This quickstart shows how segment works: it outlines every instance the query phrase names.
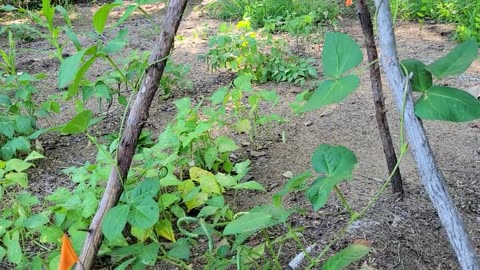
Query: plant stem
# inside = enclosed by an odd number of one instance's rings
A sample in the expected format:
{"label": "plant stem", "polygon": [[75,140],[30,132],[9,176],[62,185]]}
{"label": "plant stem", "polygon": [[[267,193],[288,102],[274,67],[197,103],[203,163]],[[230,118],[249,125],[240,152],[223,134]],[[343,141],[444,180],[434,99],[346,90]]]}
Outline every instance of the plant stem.
{"label": "plant stem", "polygon": [[353,217],[354,212],[351,208],[340,189],[339,189],[337,185],[334,185],[334,189],[342,204],[349,213],[351,217],[352,215]]}

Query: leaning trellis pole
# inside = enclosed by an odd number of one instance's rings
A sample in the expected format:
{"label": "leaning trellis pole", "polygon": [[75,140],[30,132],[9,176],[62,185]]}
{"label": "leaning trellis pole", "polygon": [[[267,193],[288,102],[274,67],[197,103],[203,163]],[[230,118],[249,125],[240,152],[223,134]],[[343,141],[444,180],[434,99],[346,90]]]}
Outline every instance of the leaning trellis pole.
{"label": "leaning trellis pole", "polygon": [[[471,243],[463,223],[451,197],[448,192],[443,176],[436,163],[421,122],[416,116],[414,112],[414,105],[411,93],[409,92],[406,97],[404,111],[404,117],[405,129],[410,149],[419,169],[420,177],[433,205],[436,209],[441,222],[447,233],[449,241],[455,252],[462,269],[480,269],[479,262],[474,248]],[[397,54],[395,37],[391,18],[390,5],[389,0],[375,0],[378,15],[377,22],[378,29],[379,45],[381,52],[381,62],[389,83],[393,91],[396,104],[401,112],[404,101],[404,94],[403,90],[406,83],[408,92],[410,87],[406,77],[402,74]]]}
{"label": "leaning trellis pole", "polygon": [[400,169],[396,166],[397,162],[397,158],[393,144],[387,119],[380,72],[380,65],[377,63],[378,59],[377,47],[376,49],[373,27],[370,13],[367,6],[366,0],[356,0],[356,6],[357,14],[359,18],[364,37],[364,42],[366,49],[369,63],[373,63],[369,67],[370,78],[377,123],[389,173],[393,175],[391,180],[393,192],[398,193],[402,199],[404,193]]}
{"label": "leaning trellis pole", "polygon": [[121,141],[118,150],[117,168],[112,168],[106,188],[96,213],[89,228],[89,232],[83,246],[82,252],[79,259],[81,263],[76,265],[76,270],[91,269],[95,257],[102,239],[101,225],[104,217],[109,210],[116,205],[122,192],[122,180],[127,178],[126,177],[134,155],[139,136],[148,117],[148,112],[157,89],[169,55],[172,48],[174,39],[186,6],[187,0],[170,0],[168,6],[166,15],[163,22],[163,28],[155,44],[149,60],[150,65],[146,72],[144,79],[131,109]]}

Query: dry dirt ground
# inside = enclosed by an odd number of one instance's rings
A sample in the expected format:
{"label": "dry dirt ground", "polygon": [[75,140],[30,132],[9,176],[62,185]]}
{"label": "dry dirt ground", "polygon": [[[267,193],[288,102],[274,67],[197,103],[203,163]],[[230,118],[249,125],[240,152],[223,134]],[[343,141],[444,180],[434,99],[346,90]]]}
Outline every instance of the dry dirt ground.
{"label": "dry dirt ground", "polygon": [[[266,187],[268,192],[263,194],[250,192],[239,195],[234,205],[238,210],[268,202],[272,194],[279,190],[287,179],[282,174],[287,171],[298,173],[310,168],[310,156],[316,146],[322,143],[345,145],[355,153],[359,161],[354,181],[340,185],[354,209],[363,208],[388,175],[377,128],[368,73],[364,71],[361,75],[362,83],[360,88],[340,104],[299,117],[292,114],[288,105],[303,88],[286,83],[267,83],[257,87],[264,89],[276,90],[283,99],[274,111],[290,119],[288,123],[272,127],[265,131],[257,143],[244,147],[242,151],[253,159],[251,176]],[[356,239],[365,239],[372,242],[373,250],[357,266],[363,265],[378,269],[458,269],[458,264],[440,223],[417,174],[416,166],[409,153],[400,166],[404,181],[405,197],[401,202],[388,189],[365,216],[352,227],[343,239],[333,246],[336,251]],[[480,121],[456,124],[443,122],[427,121],[425,127],[437,161],[448,183],[448,187],[479,253],[480,247]],[[160,99],[153,103],[147,128],[159,132],[174,115],[173,100],[185,96],[192,96],[194,100],[212,93],[219,87],[228,84],[234,77],[226,72],[211,72],[199,57],[208,51],[208,37],[215,33],[220,22],[199,11],[202,5],[201,1],[191,1],[178,33],[182,38],[177,39],[172,58],[178,63],[191,64],[191,71],[187,76],[193,81],[193,92],[174,91],[172,98],[165,101]],[[30,175],[31,190],[40,196],[50,194],[58,186],[72,184],[61,170],[70,166],[81,165],[88,160],[93,162],[96,154],[95,147],[87,147],[87,139],[83,136],[62,136],[51,134],[42,137],[46,159],[40,162]],[[416,58],[428,63],[445,54],[456,45],[447,35],[454,29],[448,25],[428,24],[423,26],[413,23],[399,23],[396,28],[397,46],[401,58]],[[303,239],[305,246],[314,244],[323,247],[348,220],[348,214],[343,210],[339,201],[332,196],[326,207],[315,213],[310,211],[302,215],[295,215],[289,220],[294,227],[304,226]],[[32,73],[43,72],[48,73],[48,80],[39,85],[43,97],[59,91],[55,88],[59,65],[50,55],[52,48],[44,41],[35,41],[18,44],[19,70]],[[163,5],[152,5],[145,8],[153,16],[153,21],[138,15],[125,22],[122,28],[128,29],[130,42],[126,48],[145,50],[152,48],[155,37],[151,27],[153,23],[160,23],[165,10]],[[79,33],[83,44],[91,42],[85,33],[91,30],[91,16],[98,6],[88,5],[74,6],[74,30]],[[445,80],[438,83],[460,87],[470,87],[480,82],[480,64],[477,60],[465,75]],[[389,121],[393,139],[399,145],[399,116],[385,81],[384,84]],[[119,126],[121,108],[113,108],[109,118],[93,130],[98,136],[116,131]],[[337,29],[351,35],[362,45],[363,36],[356,20],[346,20],[339,25]],[[290,207],[304,207],[310,209],[302,192],[287,198],[285,202]],[[287,263],[300,251],[293,245],[288,245],[283,249],[282,264],[287,270]],[[60,123],[73,115],[73,110],[66,104],[61,114],[49,123]],[[313,45],[304,47],[303,54],[319,60],[318,48]],[[98,64],[89,76],[101,75],[109,66]],[[285,144],[278,137],[283,131],[287,134]],[[281,234],[285,229],[279,228],[271,234]],[[106,32],[107,37],[114,37],[114,33]],[[163,269],[173,268],[157,266]]]}

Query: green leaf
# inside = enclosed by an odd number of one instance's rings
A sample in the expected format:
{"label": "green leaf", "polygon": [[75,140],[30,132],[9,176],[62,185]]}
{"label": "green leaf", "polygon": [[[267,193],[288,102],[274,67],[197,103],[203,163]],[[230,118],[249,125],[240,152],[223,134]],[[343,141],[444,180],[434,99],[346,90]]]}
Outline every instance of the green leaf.
{"label": "green leaf", "polygon": [[215,206],[204,206],[200,211],[197,217],[206,217],[214,215],[220,208]]}
{"label": "green leaf", "polygon": [[0,105],[6,105],[7,107],[12,105],[11,100],[8,95],[2,94],[0,94]]}
{"label": "green leaf", "polygon": [[465,91],[453,88],[441,86],[433,86],[421,96],[415,105],[415,114],[422,119],[435,120],[440,120],[456,122],[464,122],[474,120],[480,118],[480,101]]}
{"label": "green leaf", "polygon": [[83,57],[86,53],[86,49],[84,49],[69,57],[62,61],[60,66],[58,78],[58,88],[61,89],[65,88],[69,83],[73,81],[76,76],[78,71],[79,71],[82,61]]}
{"label": "green leaf", "polygon": [[276,207],[272,205],[263,205],[251,209],[249,213],[241,216],[231,222],[225,227],[224,231],[224,235],[236,234],[251,233],[282,223],[286,222],[291,213],[292,212],[287,211],[281,207]]}
{"label": "green leaf", "polygon": [[337,33],[327,32],[325,38],[324,47],[322,53],[322,62],[325,76],[338,79],[343,74],[361,63],[363,59],[363,54],[358,44],[349,36],[345,34],[336,32]]}
{"label": "green leaf", "polygon": [[[16,10],[17,10],[17,8],[11,5],[7,4],[8,5],[4,5],[0,6],[0,11],[9,12]],[[1,262],[1,258],[0,260]]]}
{"label": "green leaf", "polygon": [[151,227],[158,221],[159,217],[159,209],[158,205],[152,198],[147,196],[140,201],[135,200],[131,204],[132,208],[128,216],[128,222],[132,225],[144,229]]}
{"label": "green leaf", "polygon": [[92,112],[89,110],[84,110],[76,115],[73,119],[68,122],[60,131],[63,133],[70,134],[77,134],[85,132],[88,128],[89,127],[89,123],[92,117]]}
{"label": "green leaf", "polygon": [[160,210],[162,211],[166,209],[171,205],[176,202],[180,200],[180,198],[176,195],[174,195],[169,193],[165,193],[163,194],[162,194],[159,201],[159,205],[161,208]]}
{"label": "green leaf", "polygon": [[71,21],[68,14],[67,10],[62,6],[61,5],[57,5],[56,7],[55,5],[55,10],[56,10],[61,14],[65,21],[67,26],[71,27],[72,26]]}
{"label": "green leaf", "polygon": [[116,270],[120,270],[131,269],[127,267],[132,263],[132,262],[136,260],[136,257],[132,257],[134,258],[131,258],[123,262],[114,269]]}
{"label": "green leaf", "polygon": [[32,163],[28,162],[18,159],[12,159],[6,162],[6,164],[5,171],[8,172],[13,171],[18,172],[22,172],[29,168],[33,165]]}
{"label": "green leaf", "polygon": [[151,197],[151,198],[157,195],[160,189],[160,182],[159,180],[154,178],[149,178],[151,179],[146,179],[138,184],[133,191],[130,198],[132,200],[136,198],[141,198],[145,196]]}
{"label": "green leaf", "polygon": [[210,146],[205,150],[204,155],[205,164],[207,168],[207,169],[211,170],[214,164],[217,159],[218,153],[217,148],[214,146]]}
{"label": "green leaf", "polygon": [[62,27],[63,30],[68,39],[72,42],[76,50],[78,51],[82,50],[82,47],[77,35],[71,28],[66,25]]}
{"label": "green leaf", "polygon": [[250,120],[246,119],[242,119],[236,123],[234,128],[236,132],[240,133],[244,133],[249,134],[252,129],[252,127],[250,123]]}
{"label": "green leaf", "polygon": [[139,242],[145,242],[148,238],[148,237],[152,235],[152,232],[153,234],[152,228],[142,229],[138,227],[132,226],[130,232]]}
{"label": "green leaf", "polygon": [[14,135],[15,131],[12,123],[5,121],[0,121],[0,134],[2,134],[6,136],[7,138],[11,139]]}
{"label": "green leaf", "polygon": [[317,148],[312,155],[311,160],[312,166],[317,173],[321,173],[325,174],[329,176],[336,176],[348,178],[352,177],[353,170],[357,162],[357,159],[354,153],[344,146],[335,146],[327,144],[320,144]]}
{"label": "green leaf", "polygon": [[235,177],[228,174],[218,173],[215,175],[218,183],[223,187],[230,187],[234,186],[238,183]]}
{"label": "green leaf", "polygon": [[273,195],[272,199],[275,206],[280,206],[282,197],[286,195],[288,192],[300,190],[305,188],[306,181],[312,176],[312,172],[308,170],[300,174],[298,174],[294,176],[284,185],[283,189]]}
{"label": "green leaf", "polygon": [[28,185],[28,178],[26,173],[16,173],[12,172],[5,175],[5,180],[17,184],[23,188],[26,188]]}
{"label": "green leaf", "polygon": [[145,247],[143,243],[137,243],[127,246],[123,247],[113,250],[109,253],[111,256],[118,257],[124,257],[132,255],[137,255],[141,253]]}
{"label": "green leaf", "polygon": [[178,110],[177,115],[177,119],[182,119],[186,117],[190,111],[191,103],[191,101],[189,97],[186,97],[175,101],[174,103]]}
{"label": "green leaf", "polygon": [[105,46],[102,51],[107,54],[112,54],[116,53],[120,51],[124,48],[128,41],[128,30],[120,30],[116,38],[108,42]]}
{"label": "green leaf", "polygon": [[76,95],[77,95],[80,83],[81,83],[84,75],[90,67],[96,60],[98,56],[96,53],[97,48],[96,45],[85,50],[87,50],[86,54],[90,54],[88,53],[94,54],[91,58],[84,62],[79,69],[75,72],[74,76],[74,80],[73,82],[68,89],[67,100],[69,100]]}
{"label": "green leaf", "polygon": [[332,190],[335,185],[343,181],[345,179],[338,177],[320,177],[315,180],[306,191],[306,195],[308,200],[309,200],[313,207],[314,211],[317,211],[324,206],[328,199],[328,196]]}
{"label": "green leaf", "polygon": [[219,104],[224,102],[225,97],[227,94],[229,90],[229,88],[227,87],[222,87],[220,88],[214,92],[210,98],[211,101],[213,105]]}
{"label": "green leaf", "polygon": [[342,250],[338,252],[334,255],[328,258],[322,266],[322,270],[339,270],[344,269],[352,263],[362,258],[368,254],[371,248],[370,245],[358,244],[351,244]]}
{"label": "green leaf", "polygon": [[127,106],[128,105],[128,101],[125,96],[121,95],[118,95],[118,103],[123,106]]}
{"label": "green leaf", "polygon": [[102,231],[106,239],[110,241],[115,241],[115,240],[123,237],[122,232],[126,224],[128,215],[130,210],[130,205],[120,205],[112,208],[108,211],[102,223]]}
{"label": "green leaf", "polygon": [[41,212],[43,213],[36,214],[31,216],[25,220],[23,225],[27,228],[32,230],[37,229],[42,226],[46,224],[50,221],[49,218],[49,213],[45,212]]}
{"label": "green leaf", "polygon": [[254,232],[268,227],[272,218],[272,216],[268,214],[264,213],[250,213],[243,215],[236,219],[230,222],[225,228],[223,232],[224,235],[228,235],[237,234],[248,232]]}
{"label": "green leaf", "polygon": [[38,159],[44,158],[46,157],[36,151],[32,151],[25,159],[24,161],[26,162]]}
{"label": "green leaf", "polygon": [[93,25],[95,30],[98,34],[102,34],[105,28],[109,13],[112,9],[122,5],[119,3],[112,3],[104,5],[99,9],[97,11],[93,17]]}
{"label": "green leaf", "polygon": [[234,151],[238,149],[238,147],[233,139],[230,138],[225,136],[220,136],[215,139],[215,144],[217,145],[219,153]]}
{"label": "green leaf", "polygon": [[[5,219],[1,219],[0,217],[0,237],[4,235],[7,230],[13,223],[13,221]],[[0,260],[1,262],[1,257]]]}
{"label": "green leaf", "polygon": [[478,53],[478,46],[476,40],[470,39],[458,45],[451,51],[446,55],[442,57],[433,63],[427,66],[426,69],[432,73],[436,77],[440,79],[447,76],[463,74],[468,68],[476,58]]}
{"label": "green leaf", "polygon": [[233,83],[236,88],[241,90],[242,91],[247,92],[251,92],[252,88],[251,82],[252,78],[252,76],[250,75],[241,75],[235,79]]}
{"label": "green leaf", "polygon": [[123,22],[130,17],[130,16],[138,7],[139,6],[135,4],[133,5],[129,5],[126,9],[124,13],[118,20],[113,27],[114,28],[115,28],[121,24]]}
{"label": "green leaf", "polygon": [[416,59],[406,59],[401,62],[402,66],[403,64],[408,71],[408,72],[413,74],[411,81],[412,90],[419,92],[424,92],[432,86],[432,74],[426,69],[426,65],[422,62]]}
{"label": "green leaf", "polygon": [[98,199],[97,199],[94,191],[92,190],[87,190],[89,191],[85,191],[85,193],[83,196],[83,201],[82,206],[83,204],[82,213],[82,217],[84,218],[88,218],[90,217],[96,212],[98,204]]}
{"label": "green leaf", "polygon": [[34,127],[33,129],[31,118],[28,116],[19,116],[15,118],[15,129],[18,133],[26,135],[28,135],[34,131]]}
{"label": "green leaf", "polygon": [[241,183],[236,185],[231,188],[234,189],[240,189],[253,190],[266,191],[264,187],[259,183],[254,181],[249,181],[247,182]]}
{"label": "green leaf", "polygon": [[98,81],[95,85],[95,96],[99,98],[103,98],[109,101],[111,100],[111,93],[109,87],[102,81]]}
{"label": "green leaf", "polygon": [[153,266],[157,260],[159,248],[160,248],[160,244],[155,242],[153,242],[145,247],[142,253],[140,253],[137,257],[142,264],[145,265]]}
{"label": "green leaf", "polygon": [[317,88],[302,109],[299,110],[302,112],[306,112],[315,110],[323,107],[327,105],[340,102],[345,99],[348,95],[358,88],[360,81],[358,77],[354,75],[349,75],[337,80],[327,80],[322,82]]}
{"label": "green leaf", "polygon": [[188,240],[189,239],[181,238],[183,239],[179,239],[175,244],[174,242],[173,248],[168,251],[166,255],[172,256],[172,257],[181,259],[188,260],[190,256],[190,244]]}
{"label": "green leaf", "polygon": [[52,226],[47,226],[47,227],[41,230],[41,234],[39,239],[41,243],[49,243],[56,244],[58,243],[58,239],[60,239],[64,232],[60,229]]}
{"label": "green leaf", "polygon": [[250,167],[251,161],[248,159],[244,161],[239,163],[236,163],[233,169],[237,174],[236,176],[235,176],[237,180],[241,180],[243,177],[247,175],[250,169]]}
{"label": "green leaf", "polygon": [[22,260],[23,259],[23,255],[19,240],[19,233],[20,232],[16,231],[12,234],[9,232],[6,233],[3,238],[3,243],[7,249],[7,257],[10,262],[18,265]]}

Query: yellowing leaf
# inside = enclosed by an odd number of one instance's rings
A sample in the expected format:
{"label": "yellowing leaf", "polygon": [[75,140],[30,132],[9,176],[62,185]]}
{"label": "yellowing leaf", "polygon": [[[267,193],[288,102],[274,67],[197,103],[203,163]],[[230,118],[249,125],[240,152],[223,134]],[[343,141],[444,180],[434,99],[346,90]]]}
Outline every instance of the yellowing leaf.
{"label": "yellowing leaf", "polygon": [[170,221],[165,219],[161,219],[163,220],[159,220],[155,225],[155,230],[158,235],[165,238],[170,241],[172,242],[176,242],[175,236],[172,225]]}
{"label": "yellowing leaf", "polygon": [[184,203],[187,207],[187,211],[189,211],[192,209],[202,205],[208,200],[208,194],[204,192],[200,192],[192,199]]}
{"label": "yellowing leaf", "polygon": [[217,183],[216,178],[213,174],[210,173],[209,175],[202,176],[199,178],[200,186],[202,191],[207,193],[210,194],[214,193],[215,194],[221,194],[221,188],[219,184]]}
{"label": "yellowing leaf", "polygon": [[214,176],[211,172],[204,170],[198,167],[191,167],[189,170],[190,177],[192,180],[199,181],[199,178],[203,176]]}

